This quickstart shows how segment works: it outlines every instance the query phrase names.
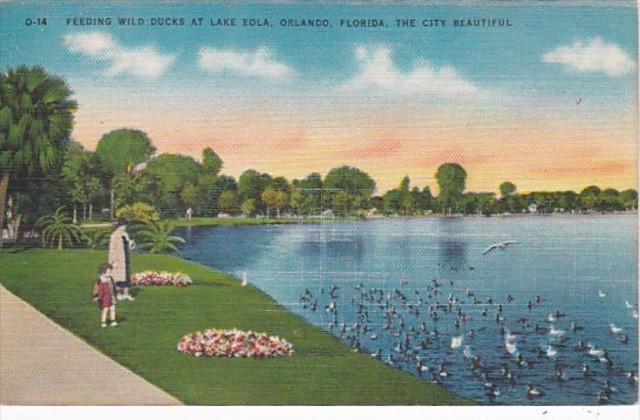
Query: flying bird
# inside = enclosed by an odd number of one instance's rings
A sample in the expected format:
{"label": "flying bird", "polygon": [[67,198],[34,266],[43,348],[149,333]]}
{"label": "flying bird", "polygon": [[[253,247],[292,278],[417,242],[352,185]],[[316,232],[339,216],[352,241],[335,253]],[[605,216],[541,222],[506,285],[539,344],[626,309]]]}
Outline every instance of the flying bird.
{"label": "flying bird", "polygon": [[496,243],[490,246],[483,251],[482,255],[485,255],[492,251],[496,249],[503,249],[518,242],[514,241],[508,240],[510,241],[499,242],[501,243]]}

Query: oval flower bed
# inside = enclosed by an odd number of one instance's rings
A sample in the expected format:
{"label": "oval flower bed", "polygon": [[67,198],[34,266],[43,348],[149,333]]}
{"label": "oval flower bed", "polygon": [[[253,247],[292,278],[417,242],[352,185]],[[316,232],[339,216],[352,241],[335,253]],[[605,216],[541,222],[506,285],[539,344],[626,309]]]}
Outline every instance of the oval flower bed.
{"label": "oval flower bed", "polygon": [[162,272],[146,271],[144,272],[136,273],[131,276],[131,281],[133,285],[142,286],[169,286],[184,287],[192,284],[191,278],[185,274],[180,273]]}
{"label": "oval flower bed", "polygon": [[293,346],[287,341],[276,336],[269,336],[264,333],[257,333],[252,331],[208,329],[203,331],[198,331],[182,336],[177,345],[177,350],[184,353],[188,353],[198,357],[202,356],[215,357],[267,358],[279,356],[288,356],[294,353]]}

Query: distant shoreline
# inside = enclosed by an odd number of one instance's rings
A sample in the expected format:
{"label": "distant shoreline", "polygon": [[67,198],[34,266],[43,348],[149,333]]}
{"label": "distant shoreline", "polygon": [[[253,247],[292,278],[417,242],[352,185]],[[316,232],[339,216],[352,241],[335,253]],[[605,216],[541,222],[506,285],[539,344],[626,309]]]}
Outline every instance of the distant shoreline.
{"label": "distant shoreline", "polygon": [[[429,219],[438,218],[447,219],[470,218],[516,218],[539,217],[592,217],[617,216],[638,215],[638,210],[633,211],[600,213],[535,213],[513,214],[496,214],[488,216],[475,214],[471,215],[456,214],[452,215],[434,214],[403,216],[379,216],[363,218],[353,216],[349,217],[337,217],[333,218],[325,217],[305,217],[257,218],[235,217],[224,218],[210,217],[196,217],[190,220],[184,219],[168,219],[173,223],[175,228],[190,227],[213,226],[254,226],[296,224],[334,223],[349,222],[361,222],[381,220],[416,219]],[[82,224],[81,227],[85,229],[94,229],[107,228],[111,226],[111,222],[104,222],[102,223],[94,223]]]}

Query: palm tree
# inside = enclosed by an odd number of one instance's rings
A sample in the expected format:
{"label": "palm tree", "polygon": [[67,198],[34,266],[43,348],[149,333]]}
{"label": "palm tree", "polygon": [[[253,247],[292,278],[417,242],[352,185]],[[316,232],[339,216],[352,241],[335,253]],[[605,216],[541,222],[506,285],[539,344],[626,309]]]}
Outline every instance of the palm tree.
{"label": "palm tree", "polygon": [[102,229],[98,229],[85,233],[87,244],[90,248],[94,249],[105,249],[108,247],[110,236],[110,231]]}
{"label": "palm tree", "polygon": [[47,215],[38,219],[35,226],[42,229],[41,234],[43,246],[55,246],[57,243],[57,249],[62,251],[64,242],[70,244],[82,242],[85,237],[79,226],[73,224],[71,219],[64,210],[64,205],[57,209],[53,215]]}
{"label": "palm tree", "polygon": [[0,229],[3,224],[7,192],[10,180],[25,176],[29,177],[42,175],[59,165],[64,148],[73,127],[73,114],[77,108],[77,103],[70,99],[72,92],[65,81],[61,78],[50,75],[39,67],[20,66],[0,73]]}
{"label": "palm tree", "polygon": [[140,244],[139,248],[147,251],[151,253],[180,253],[176,245],[185,243],[184,239],[180,237],[171,235],[171,233],[174,228],[170,223],[165,221],[166,222],[148,222],[144,224],[140,230],[138,230],[136,235],[139,239]]}

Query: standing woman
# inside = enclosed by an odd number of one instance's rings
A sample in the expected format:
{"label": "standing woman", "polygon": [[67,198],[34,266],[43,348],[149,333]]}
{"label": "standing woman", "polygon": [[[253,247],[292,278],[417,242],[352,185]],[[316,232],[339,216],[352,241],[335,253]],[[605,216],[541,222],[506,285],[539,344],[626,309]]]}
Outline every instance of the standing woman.
{"label": "standing woman", "polygon": [[135,244],[130,238],[126,229],[126,223],[122,221],[113,222],[113,231],[110,237],[108,260],[112,267],[112,276],[115,282],[116,287],[118,291],[117,300],[128,300],[133,301],[134,299],[129,293],[129,288],[131,283],[130,278],[130,250],[134,248]]}

